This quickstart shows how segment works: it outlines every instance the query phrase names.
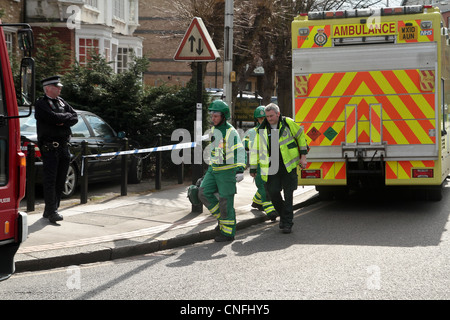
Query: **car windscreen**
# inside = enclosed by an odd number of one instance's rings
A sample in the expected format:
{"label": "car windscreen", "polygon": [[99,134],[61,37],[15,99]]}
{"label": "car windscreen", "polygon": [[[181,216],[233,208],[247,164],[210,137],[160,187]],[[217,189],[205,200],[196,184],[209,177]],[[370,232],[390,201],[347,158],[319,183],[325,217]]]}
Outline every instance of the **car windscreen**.
{"label": "car windscreen", "polygon": [[[36,134],[36,120],[32,114],[31,116],[23,118],[20,118],[20,127],[21,133],[29,133]],[[20,115],[24,115],[28,113],[25,112],[20,112]]]}

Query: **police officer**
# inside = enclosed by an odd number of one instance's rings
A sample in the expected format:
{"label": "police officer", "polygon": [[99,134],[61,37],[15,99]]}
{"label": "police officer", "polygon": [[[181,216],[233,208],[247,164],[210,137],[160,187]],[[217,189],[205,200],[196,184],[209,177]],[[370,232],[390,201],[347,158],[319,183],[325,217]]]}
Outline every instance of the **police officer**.
{"label": "police officer", "polygon": [[[308,152],[305,134],[303,130],[293,119],[281,116],[279,107],[275,103],[271,103],[265,107],[266,118],[260,126],[255,141],[255,146],[256,152],[252,152],[250,156],[250,174],[255,178],[257,170],[257,165],[260,164],[261,170],[261,177],[266,183],[265,185],[268,195],[280,217],[280,228],[283,233],[290,233],[293,223],[293,193],[297,188],[298,183],[297,170],[297,166],[300,165],[302,169],[306,169],[307,161],[306,156]],[[283,189],[284,199],[280,194]]]}
{"label": "police officer", "polygon": [[[223,100],[215,100],[210,104],[209,109],[213,124],[211,132],[211,155],[210,164],[206,173],[201,183],[198,196],[200,200],[208,209],[212,215],[218,219],[218,228],[216,229],[219,233],[215,238],[216,242],[234,241],[236,227],[236,216],[234,208],[234,197],[236,193],[236,183],[243,179],[243,174],[246,164],[246,154],[238,133],[234,127],[226,121],[230,118],[230,111],[228,106]],[[216,192],[219,196],[217,200]]]}
{"label": "police officer", "polygon": [[58,213],[58,209],[66,178],[70,162],[70,154],[68,145],[71,135],[71,127],[79,121],[76,113],[72,107],[59,96],[63,86],[60,80],[60,76],[52,76],[41,81],[44,89],[45,95],[36,102],[35,107],[35,116],[37,123],[38,146],[41,152],[43,164],[43,180],[45,207],[43,217],[48,218],[51,223],[63,220],[63,216]]}
{"label": "police officer", "polygon": [[[261,177],[261,169],[258,163],[257,168],[256,175],[254,179],[257,190],[252,200],[253,200],[252,207],[256,208],[266,213],[270,220],[275,221],[278,215],[272,203],[266,195],[265,184]],[[258,123],[255,127],[249,130],[247,134],[243,139],[243,143],[246,150],[252,152],[251,150],[254,145],[253,143],[257,134],[259,127],[265,118],[265,106],[258,106],[254,112],[254,118]]]}

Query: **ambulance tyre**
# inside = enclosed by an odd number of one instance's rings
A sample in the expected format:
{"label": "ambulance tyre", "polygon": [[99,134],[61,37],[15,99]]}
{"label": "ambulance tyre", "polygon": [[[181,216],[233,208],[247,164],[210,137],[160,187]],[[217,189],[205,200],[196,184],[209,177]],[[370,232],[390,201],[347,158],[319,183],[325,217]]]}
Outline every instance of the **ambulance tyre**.
{"label": "ambulance tyre", "polygon": [[321,200],[326,201],[330,201],[334,199],[339,200],[343,200],[347,199],[349,194],[349,190],[347,186],[316,186],[316,190],[319,192],[319,196]]}
{"label": "ambulance tyre", "polygon": [[323,201],[329,201],[333,200],[334,196],[333,188],[332,187],[324,186],[316,186],[316,189],[319,193],[319,198]]}
{"label": "ambulance tyre", "polygon": [[349,190],[348,187],[344,186],[338,186],[337,188],[336,186],[334,193],[336,200],[343,200],[347,199],[349,194]]}
{"label": "ambulance tyre", "polygon": [[441,201],[442,199],[442,185],[438,185],[440,186],[429,186],[426,190],[426,195],[428,200],[431,201]]}

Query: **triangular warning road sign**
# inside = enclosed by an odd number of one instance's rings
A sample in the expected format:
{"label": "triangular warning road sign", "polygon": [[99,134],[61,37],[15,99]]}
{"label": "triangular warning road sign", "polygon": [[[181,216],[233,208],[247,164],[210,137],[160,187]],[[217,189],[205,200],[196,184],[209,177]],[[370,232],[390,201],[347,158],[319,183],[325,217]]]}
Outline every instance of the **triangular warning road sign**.
{"label": "triangular warning road sign", "polygon": [[214,61],[220,57],[218,52],[203,22],[201,18],[194,17],[174,57],[174,61]]}

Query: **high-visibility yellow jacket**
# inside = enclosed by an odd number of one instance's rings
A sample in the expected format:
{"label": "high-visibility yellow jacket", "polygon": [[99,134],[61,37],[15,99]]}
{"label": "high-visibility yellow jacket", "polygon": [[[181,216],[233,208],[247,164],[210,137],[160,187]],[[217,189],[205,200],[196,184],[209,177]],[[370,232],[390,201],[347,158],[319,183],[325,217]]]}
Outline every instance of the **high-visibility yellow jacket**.
{"label": "high-visibility yellow jacket", "polygon": [[225,121],[224,123],[216,127],[212,127],[211,132],[211,153],[210,164],[212,167],[213,171],[219,171],[228,170],[236,167],[238,170],[243,172],[246,166],[246,153],[244,147],[237,131],[232,125]]}
{"label": "high-visibility yellow jacket", "polygon": [[[270,125],[266,119],[261,123],[253,143],[250,148],[250,173],[256,173],[258,163],[260,163],[262,180],[266,181],[269,174],[275,174],[277,171],[269,171],[269,167],[277,169],[279,165],[284,165],[288,173],[296,168],[300,161],[300,155],[309,153],[303,128],[290,118],[286,117],[281,117],[276,130],[272,130]],[[270,163],[276,160],[280,161],[277,163]],[[272,150],[277,154],[271,154]]]}
{"label": "high-visibility yellow jacket", "polygon": [[249,151],[252,144],[256,136],[258,128],[259,128],[259,124],[254,127],[248,130],[248,131],[244,137],[243,136],[242,142],[246,151]]}

